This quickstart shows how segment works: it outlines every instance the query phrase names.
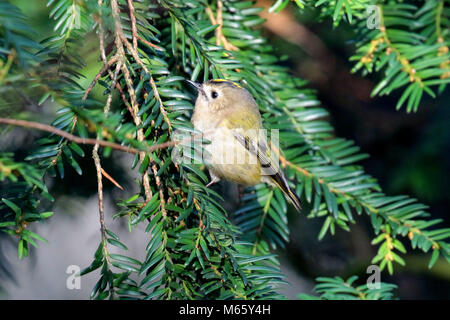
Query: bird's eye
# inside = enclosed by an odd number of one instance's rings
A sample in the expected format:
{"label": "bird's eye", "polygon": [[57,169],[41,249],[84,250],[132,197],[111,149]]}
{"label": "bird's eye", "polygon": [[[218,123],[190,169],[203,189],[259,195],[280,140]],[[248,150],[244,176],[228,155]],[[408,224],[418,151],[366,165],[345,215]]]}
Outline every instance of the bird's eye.
{"label": "bird's eye", "polygon": [[216,91],[212,91],[211,96],[213,99],[217,98],[218,97],[218,93]]}

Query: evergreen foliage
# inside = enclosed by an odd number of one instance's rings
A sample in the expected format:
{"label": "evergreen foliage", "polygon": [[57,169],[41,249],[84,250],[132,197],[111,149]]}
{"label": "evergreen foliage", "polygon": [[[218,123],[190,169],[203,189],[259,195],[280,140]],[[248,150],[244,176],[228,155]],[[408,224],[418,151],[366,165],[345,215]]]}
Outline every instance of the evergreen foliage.
{"label": "evergreen foliage", "polygon": [[[376,179],[365,173],[359,161],[367,157],[352,141],[336,137],[327,118],[328,113],[302,79],[294,77],[279,63],[287,57],[277,57],[274,49],[257,28],[263,21],[253,1],[160,0],[156,1],[102,0],[97,1],[49,0],[50,18],[55,20],[53,37],[39,41],[18,9],[6,2],[0,4],[0,111],[11,118],[23,110],[7,108],[18,87],[32,88],[40,93],[39,105],[49,99],[61,107],[51,125],[72,135],[109,141],[137,149],[131,169],[138,168],[140,192],[125,200],[116,200],[120,210],[113,217],[126,220],[131,232],[139,225],[145,225],[148,241],[145,260],[139,261],[127,255],[127,247],[104,223],[101,158],[109,157],[114,148],[95,145],[92,152],[98,175],[99,209],[102,237],[92,263],[81,274],[101,269],[101,276],[91,293],[91,298],[158,299],[282,299],[276,288],[284,281],[275,255],[270,250],[282,247],[289,241],[288,204],[279,190],[263,184],[245,190],[239,210],[227,213],[223,208],[221,196],[204,185],[209,181],[200,164],[173,163],[171,148],[159,148],[148,151],[149,147],[171,141],[174,132],[196,133],[189,122],[195,97],[185,80],[204,81],[213,78],[224,78],[240,83],[257,99],[266,129],[279,129],[281,165],[298,196],[313,207],[307,217],[321,219],[323,223],[319,239],[339,228],[349,231],[359,215],[366,214],[370,217],[375,235],[372,244],[380,247],[372,262],[393,274],[394,262],[404,265],[405,241],[411,248],[431,253],[430,268],[441,255],[450,262],[449,228],[435,228],[441,220],[430,218],[425,206],[412,197],[384,195]],[[342,20],[359,25],[355,70],[382,72],[382,79],[373,94],[383,95],[402,88],[398,109],[405,103],[408,111],[417,110],[423,91],[435,97],[434,86],[441,92],[449,80],[448,25],[448,1],[417,1],[417,5],[380,2],[382,17],[380,29],[368,30],[363,26],[366,5],[374,1],[315,1],[324,18],[331,16],[337,24]],[[31,231],[33,222],[49,218],[53,213],[43,211],[42,201],[53,201],[44,182],[45,177],[65,176],[66,169],[83,174],[79,161],[92,146],[87,147],[58,135],[45,135],[24,161],[17,162],[12,153],[0,153],[0,180],[3,184],[0,205],[0,230],[18,238],[18,257],[26,256],[41,237]],[[371,298],[390,299],[393,285],[382,284],[382,289],[374,292],[365,286],[350,287],[355,279],[320,279],[316,289],[322,299]],[[84,62],[77,52],[85,36],[94,32],[99,38],[98,50],[103,66],[88,88],[83,88],[79,83]],[[95,100],[90,93],[94,86],[103,86],[104,100]],[[286,7],[289,1],[276,1],[270,10],[278,11]],[[295,1],[302,9],[307,1]],[[29,113],[23,112],[22,117],[31,118]]]}
{"label": "evergreen foliage", "polygon": [[[450,4],[449,0],[409,1],[400,1],[388,0],[384,1],[366,0],[352,1],[348,0],[326,1],[321,0],[308,2],[308,5],[320,8],[323,19],[331,16],[336,26],[343,20],[355,26],[357,36],[356,51],[350,60],[355,61],[353,72],[361,71],[364,76],[374,72],[381,73],[380,80],[372,92],[372,96],[378,96],[388,95],[401,87],[403,91],[395,108],[399,109],[405,106],[407,112],[417,111],[424,92],[434,98],[443,92],[450,81],[450,55],[449,51],[450,21]],[[270,10],[281,11],[289,1],[276,1]],[[303,1],[296,1],[302,11],[305,7]]]}
{"label": "evergreen foliage", "polygon": [[298,298],[305,300],[314,300],[318,299],[325,300],[391,300],[394,296],[392,292],[397,287],[394,285],[380,282],[376,287],[375,284],[367,284],[356,286],[352,284],[358,279],[355,275],[345,281],[339,277],[331,278],[321,277],[317,279],[318,284],[316,285],[314,289],[319,295],[319,297],[304,294],[300,294]]}

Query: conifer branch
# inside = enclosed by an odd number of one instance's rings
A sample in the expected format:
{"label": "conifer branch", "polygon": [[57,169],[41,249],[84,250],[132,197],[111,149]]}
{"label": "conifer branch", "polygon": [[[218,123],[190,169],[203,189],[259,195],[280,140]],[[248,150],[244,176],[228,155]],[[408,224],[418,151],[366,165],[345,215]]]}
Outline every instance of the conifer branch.
{"label": "conifer branch", "polygon": [[62,130],[52,126],[37,122],[23,120],[4,118],[0,118],[0,123],[16,126],[31,128],[51,133],[62,137],[76,143],[90,145],[94,145],[98,144],[103,147],[108,147],[120,151],[128,153],[137,154],[141,152],[146,152],[150,153],[156,150],[163,149],[174,146],[181,141],[170,141],[150,146],[143,149],[137,149],[133,147],[128,146],[124,146],[119,144],[108,141],[89,138],[85,138],[74,135]]}

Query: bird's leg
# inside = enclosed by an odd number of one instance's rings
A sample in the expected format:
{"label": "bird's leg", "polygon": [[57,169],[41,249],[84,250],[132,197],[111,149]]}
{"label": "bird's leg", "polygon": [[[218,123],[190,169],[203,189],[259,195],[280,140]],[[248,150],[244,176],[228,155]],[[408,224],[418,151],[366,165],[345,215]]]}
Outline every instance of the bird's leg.
{"label": "bird's leg", "polygon": [[205,186],[207,188],[212,185],[220,181],[220,180],[221,179],[216,176],[212,176],[212,180]]}
{"label": "bird's leg", "polygon": [[210,173],[211,181],[206,185],[206,189],[207,188],[212,185],[220,181],[220,178],[210,170],[209,171],[209,175]]}

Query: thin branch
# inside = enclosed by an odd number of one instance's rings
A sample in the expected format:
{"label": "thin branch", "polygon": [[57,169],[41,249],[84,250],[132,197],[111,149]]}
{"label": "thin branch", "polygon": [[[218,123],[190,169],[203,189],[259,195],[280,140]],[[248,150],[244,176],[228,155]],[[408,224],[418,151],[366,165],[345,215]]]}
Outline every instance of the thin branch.
{"label": "thin branch", "polygon": [[133,46],[134,50],[137,50],[137,34],[136,19],[134,13],[134,7],[132,3],[132,0],[127,0],[129,9],[129,13],[132,27],[132,36]]}
{"label": "thin branch", "polygon": [[[99,43],[101,55],[104,65],[101,71],[99,72],[82,99],[85,100],[92,89],[95,85],[101,75],[107,70],[111,80],[112,81],[111,86],[104,109],[105,118],[108,115],[113,95],[113,90],[117,81],[118,74],[122,64],[117,54],[112,57],[111,59],[107,60],[104,45],[104,33],[101,14],[100,13],[99,24]],[[107,241],[106,228],[104,218],[103,189],[103,184],[102,179],[104,175],[109,180],[114,184],[121,189],[124,190],[102,167],[100,158],[98,153],[99,147],[99,143],[96,143],[93,149],[92,154],[93,157],[97,175],[99,211],[99,216],[101,233],[104,256],[108,259]],[[116,69],[114,73],[109,69],[117,61]],[[97,140],[99,140],[101,136],[101,132],[97,132]],[[98,0],[99,7],[102,7],[102,0]]]}
{"label": "thin branch", "polygon": [[109,180],[118,188],[122,190],[124,190],[124,188],[114,179],[102,168],[101,167],[101,172],[103,176],[104,176]]}
{"label": "thin branch", "polygon": [[36,129],[42,131],[52,133],[65,138],[76,143],[88,145],[94,145],[98,144],[103,147],[107,147],[124,152],[135,154],[138,154],[142,152],[152,152],[156,150],[163,149],[176,145],[182,141],[170,141],[159,144],[153,145],[148,147],[143,150],[128,146],[124,146],[119,144],[107,141],[89,138],[83,138],[69,133],[52,126],[44,124],[37,122],[22,120],[5,118],[0,118],[0,123]]}
{"label": "thin branch", "polygon": [[138,35],[136,36],[138,40],[139,40],[148,46],[152,47],[158,50],[163,50],[162,48],[150,42],[143,38]]}
{"label": "thin branch", "polygon": [[97,142],[93,149],[92,156],[94,160],[97,175],[98,197],[99,217],[103,251],[105,256],[107,256],[107,247],[106,238],[107,240],[106,234],[106,230],[104,218],[103,192],[102,176],[100,159],[98,153],[99,144]]}
{"label": "thin branch", "polygon": [[157,169],[156,164],[153,164],[152,167],[153,173],[155,177],[156,183],[159,190],[161,207],[161,210],[163,217],[166,217],[167,213],[165,207],[166,202],[165,201],[164,194],[161,182],[161,180],[157,173]]}
{"label": "thin branch", "polygon": [[153,91],[155,97],[159,104],[160,110],[162,114],[164,119],[168,125],[169,127],[169,131],[171,131],[171,123],[164,108],[163,103],[161,99],[155,82],[150,72],[146,66],[142,61],[139,56],[137,51],[133,48],[126,38],[122,32],[120,35],[122,41],[125,45],[137,63],[141,66],[145,73],[150,75],[150,77],[149,81]]}
{"label": "thin branch", "polygon": [[118,57],[117,56],[113,56],[110,60],[106,62],[102,68],[97,74],[94,78],[90,85],[86,91],[82,99],[84,101],[92,90],[104,72],[106,72],[114,63],[118,61]]}
{"label": "thin branch", "polygon": [[[138,115],[139,109],[131,77],[130,76],[129,71],[126,65],[126,61],[125,52],[123,44],[125,43],[129,51],[132,53],[133,57],[138,56],[137,51],[130,45],[123,32],[120,20],[119,12],[120,12],[117,0],[110,0],[115,27],[115,43],[117,51],[116,53],[120,56],[122,64],[121,68],[128,90],[129,95],[130,95],[132,114],[136,126],[140,126],[141,120]],[[152,192],[150,186],[148,168],[143,174],[142,181],[147,202],[152,198]],[[134,15],[134,8],[130,8],[130,13],[132,24],[133,33],[137,34]],[[144,133],[142,128],[137,130],[137,141],[144,142]],[[146,156],[144,152],[139,152],[139,161],[142,165]],[[136,38],[133,34],[133,42],[137,48]]]}
{"label": "thin branch", "polygon": [[213,25],[219,25],[217,29],[215,30],[216,36],[216,44],[219,45],[223,44],[224,48],[229,51],[234,51],[238,50],[238,48],[229,42],[222,32],[223,23],[222,14],[223,8],[223,4],[222,0],[218,0],[217,3],[217,20],[214,16],[214,14],[212,10],[208,5],[205,10],[210,20]]}
{"label": "thin branch", "polygon": [[125,94],[119,82],[116,83],[116,88],[119,92],[121,98],[123,102],[134,119],[134,112],[131,106],[126,98]]}
{"label": "thin branch", "polygon": [[[133,47],[129,42],[124,35],[123,30],[120,24],[116,20],[116,45],[122,51],[124,50],[123,45],[124,44],[137,63],[141,66],[145,73],[150,75],[150,83],[154,92],[156,98],[160,104],[160,108],[166,121],[170,126],[170,122],[168,118],[167,119],[167,114],[163,107],[162,101],[160,97],[154,81],[151,74],[146,66],[139,57],[136,46],[134,46],[135,35],[137,39],[137,33],[135,24],[134,9],[132,11],[130,8],[130,15],[132,23],[132,30],[135,30],[136,35],[133,34]],[[117,5],[116,0],[112,0],[111,3],[114,9]],[[132,94],[130,92],[130,96],[133,95],[134,99],[136,98],[134,94],[134,88]],[[118,14],[114,15],[115,19],[119,19]],[[131,89],[133,83],[126,81],[127,84],[131,84]],[[122,72],[129,74],[128,70]],[[138,112],[134,109],[135,113]],[[135,107],[137,108],[137,102]],[[131,78],[128,79],[131,80]]]}

